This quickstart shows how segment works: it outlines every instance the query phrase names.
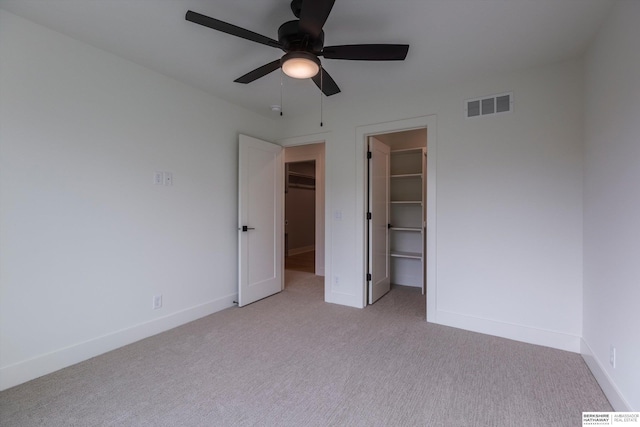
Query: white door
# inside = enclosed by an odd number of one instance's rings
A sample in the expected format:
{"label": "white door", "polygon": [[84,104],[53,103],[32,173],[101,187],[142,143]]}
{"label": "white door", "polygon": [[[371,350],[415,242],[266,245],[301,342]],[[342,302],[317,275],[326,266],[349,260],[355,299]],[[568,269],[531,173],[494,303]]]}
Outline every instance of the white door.
{"label": "white door", "polygon": [[282,152],[282,148],[274,144],[243,135],[239,135],[239,221],[238,225],[239,243],[239,289],[238,302],[240,307],[277,293],[283,289],[283,194],[284,190]]}
{"label": "white door", "polygon": [[372,215],[369,221],[369,238],[368,271],[370,275],[368,285],[368,303],[372,304],[384,295],[390,291],[389,228],[389,214],[390,192],[389,186],[390,176],[390,148],[372,136],[369,140],[369,150],[371,157],[368,162],[369,166],[369,211]]}

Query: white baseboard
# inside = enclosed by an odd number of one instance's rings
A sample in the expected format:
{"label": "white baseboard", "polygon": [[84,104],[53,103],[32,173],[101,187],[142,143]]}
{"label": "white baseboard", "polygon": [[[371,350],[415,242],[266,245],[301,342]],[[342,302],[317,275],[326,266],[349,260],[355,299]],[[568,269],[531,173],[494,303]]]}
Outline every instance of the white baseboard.
{"label": "white baseboard", "polygon": [[314,251],[315,249],[315,245],[309,245],[311,246],[306,246],[298,248],[289,249],[288,252],[288,256],[291,256],[300,254]]}
{"label": "white baseboard", "polygon": [[540,345],[576,353],[580,353],[580,337],[568,334],[497,321],[438,310],[436,313],[436,319],[435,323],[471,331],[505,338],[537,345]]}
{"label": "white baseboard", "polygon": [[392,276],[391,281],[392,284],[410,287],[416,287],[421,288],[422,286],[421,282],[423,278],[418,276],[404,275],[396,275],[398,274]]}
{"label": "white baseboard", "polygon": [[591,348],[584,339],[581,339],[581,353],[583,358],[615,411],[622,412],[631,412],[632,410],[631,406],[624,397],[604,368],[602,363],[595,355]]}
{"label": "white baseboard", "polygon": [[362,300],[358,297],[352,294],[342,293],[332,288],[327,294],[325,290],[325,302],[356,308],[364,308],[362,304]]}
{"label": "white baseboard", "polygon": [[0,391],[23,383],[110,351],[209,315],[226,308],[233,306],[233,301],[237,300],[237,293],[156,319],[86,341],[39,356],[4,367],[0,369]]}

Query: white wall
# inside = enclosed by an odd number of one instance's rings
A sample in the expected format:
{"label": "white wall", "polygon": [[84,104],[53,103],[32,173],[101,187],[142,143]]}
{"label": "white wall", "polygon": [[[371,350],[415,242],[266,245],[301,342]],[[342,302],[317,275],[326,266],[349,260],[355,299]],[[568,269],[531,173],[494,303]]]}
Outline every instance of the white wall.
{"label": "white wall", "polygon": [[[616,410],[640,410],[640,311],[637,306],[640,299],[640,196],[640,51],[637,44],[640,39],[640,1],[622,1],[617,4],[586,57],[585,139],[584,262],[584,324],[583,329],[585,357]],[[616,369],[608,363],[611,345],[617,347]]]}
{"label": "white wall", "polygon": [[[237,243],[237,132],[274,140],[278,124],[148,70],[0,10],[0,280],[0,385],[2,389],[232,305],[237,289]],[[174,186],[153,186],[153,171],[172,171]],[[164,307],[152,311],[152,295],[163,294]]]}
{"label": "white wall", "polygon": [[[437,118],[437,135],[429,134],[429,145],[437,139],[437,285],[437,295],[435,319],[440,323],[579,352],[582,321],[582,122],[583,64],[578,60],[549,66],[436,89],[418,88],[411,93],[393,95],[382,93],[367,99],[355,99],[338,95],[326,101],[324,126],[327,158],[327,199],[331,248],[331,289],[328,300],[358,307],[362,305],[364,284],[362,272],[364,246],[357,236],[364,226],[363,207],[358,204],[363,190],[360,164],[364,162],[363,143],[355,139],[357,127],[434,114]],[[515,112],[486,118],[464,119],[464,100],[506,91],[514,91]],[[287,135],[297,136],[320,131],[317,113],[287,122]]]}

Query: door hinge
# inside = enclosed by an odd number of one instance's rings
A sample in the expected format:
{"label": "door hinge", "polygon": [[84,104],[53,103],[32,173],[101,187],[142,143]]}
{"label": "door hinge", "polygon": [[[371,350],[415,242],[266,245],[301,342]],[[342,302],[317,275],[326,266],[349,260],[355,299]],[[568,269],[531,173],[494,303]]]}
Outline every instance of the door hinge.
{"label": "door hinge", "polygon": [[372,280],[372,276],[369,272],[366,277],[367,282],[368,281],[371,281]]}
{"label": "door hinge", "polygon": [[371,220],[372,219],[372,215],[371,212],[367,212],[367,215],[366,216],[367,220]]}
{"label": "door hinge", "polygon": [[367,151],[367,159],[371,159],[372,157],[372,153],[371,151]]}

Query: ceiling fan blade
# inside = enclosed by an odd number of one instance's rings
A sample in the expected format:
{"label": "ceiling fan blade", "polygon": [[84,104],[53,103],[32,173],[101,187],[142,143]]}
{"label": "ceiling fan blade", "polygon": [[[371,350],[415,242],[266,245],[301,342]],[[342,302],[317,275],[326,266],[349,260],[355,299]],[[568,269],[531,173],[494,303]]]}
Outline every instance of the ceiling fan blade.
{"label": "ceiling fan blade", "polygon": [[357,45],[344,45],[323,47],[322,55],[326,58],[332,59],[353,60],[386,61],[405,60],[410,45],[392,44],[359,44]]}
{"label": "ceiling fan blade", "polygon": [[299,27],[301,31],[310,35],[313,39],[317,39],[320,35],[323,27],[329,15],[334,4],[335,0],[302,0],[302,2],[300,14]]}
{"label": "ceiling fan blade", "polygon": [[281,67],[279,59],[272,62],[262,66],[242,76],[234,81],[235,82],[246,84],[265,76]]}
{"label": "ceiling fan blade", "polygon": [[186,14],[185,19],[192,22],[232,35],[269,46],[282,49],[282,45],[278,41],[262,35],[228,23],[189,10]]}
{"label": "ceiling fan blade", "polygon": [[325,68],[320,68],[320,72],[317,73],[312,79],[319,89],[320,87],[322,91],[326,96],[330,96],[340,92],[340,90],[336,83],[333,79],[324,69]]}

